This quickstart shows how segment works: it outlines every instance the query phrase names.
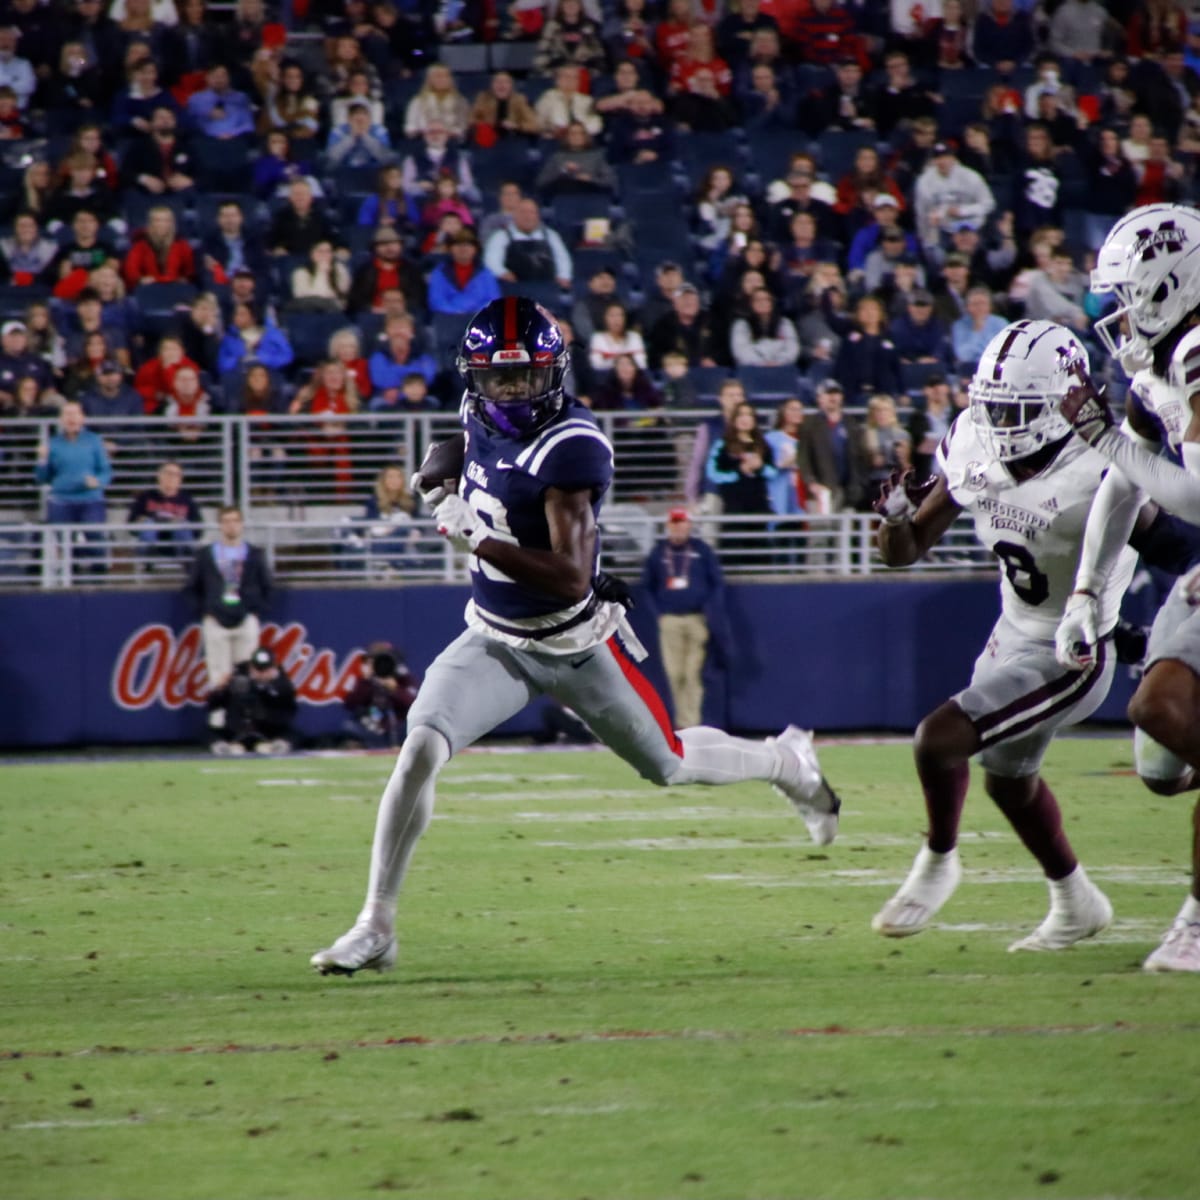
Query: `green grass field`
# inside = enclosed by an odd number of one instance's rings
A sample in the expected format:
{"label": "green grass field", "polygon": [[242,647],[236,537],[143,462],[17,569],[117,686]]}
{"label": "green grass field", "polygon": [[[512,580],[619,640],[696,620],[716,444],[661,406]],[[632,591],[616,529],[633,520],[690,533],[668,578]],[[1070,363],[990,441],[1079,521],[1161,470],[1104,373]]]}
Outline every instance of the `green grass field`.
{"label": "green grass field", "polygon": [[391,762],[379,757],[13,765],[0,770],[0,1194],[7,1199],[371,1198],[394,1192],[422,1198],[853,1198],[1196,1197],[1200,1191],[1195,1125],[1200,1106],[1200,978],[1146,976],[1138,966],[1177,910],[1185,890],[1190,801],[1155,799],[1130,776],[1127,740],[1074,740],[1056,746],[1048,765],[1079,854],[1117,907],[1116,924],[1097,940],[1054,956],[1006,954],[1006,945],[1042,920],[1048,896],[1037,870],[979,790],[969,799],[962,844],[967,877],[934,930],[899,943],[872,934],[868,921],[909,868],[924,820],[905,745],[826,745],[821,758],[845,801],[841,838],[820,852],[769,787],[654,790],[607,752],[463,755],[444,771],[435,821],[418,851],[401,908],[401,962],[392,975],[319,979],[306,960],[350,924],[361,900],[376,799]]}

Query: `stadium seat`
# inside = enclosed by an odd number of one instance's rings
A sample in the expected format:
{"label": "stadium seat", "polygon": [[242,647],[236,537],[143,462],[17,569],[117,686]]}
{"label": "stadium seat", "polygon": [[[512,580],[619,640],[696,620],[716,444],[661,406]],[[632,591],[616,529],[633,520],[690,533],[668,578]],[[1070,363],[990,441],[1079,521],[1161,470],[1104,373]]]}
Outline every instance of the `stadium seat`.
{"label": "stadium seat", "polygon": [[503,295],[525,296],[532,299],[554,313],[566,316],[570,309],[569,299],[565,297],[555,281],[505,281],[501,280],[500,285]]}
{"label": "stadium seat", "polygon": [[488,71],[488,45],[484,43],[450,43],[438,47],[437,54],[438,61],[447,67],[457,75],[468,73],[478,73],[483,74]]}
{"label": "stadium seat", "polygon": [[496,41],[490,45],[490,67],[493,72],[508,71],[516,75],[523,75],[533,69],[538,47],[535,42],[516,42]]}
{"label": "stadium seat", "polygon": [[939,374],[945,376],[948,370],[944,363],[913,362],[901,364],[901,377],[902,385],[906,393],[913,396],[919,395],[926,381],[930,376]]}
{"label": "stadium seat", "polygon": [[282,326],[290,341],[296,362],[302,365],[314,365],[328,355],[328,344],[332,334],[351,322],[343,313],[286,311],[281,316]]}
{"label": "stadium seat", "polygon": [[698,399],[703,402],[708,403],[715,401],[722,383],[729,379],[734,377],[735,373],[732,368],[721,366],[706,367],[702,366],[694,366],[689,369],[688,378],[695,386]]}
{"label": "stadium seat", "polygon": [[875,134],[865,131],[826,130],[814,143],[813,148],[821,174],[834,183],[843,175],[851,170],[858,150],[864,146],[876,146]]}
{"label": "stadium seat", "polygon": [[142,283],[133,293],[139,316],[139,329],[151,344],[174,327],[197,294],[197,289],[189,283],[183,282],[155,283]]}
{"label": "stadium seat", "polygon": [[550,213],[549,221],[570,245],[579,240],[585,223],[590,219],[601,218],[611,221],[617,219],[614,213],[615,202],[609,193],[570,192],[553,196],[549,203]]}
{"label": "stadium seat", "polygon": [[742,365],[737,368],[736,374],[745,386],[746,392],[751,401],[768,400],[778,400],[796,395],[799,379],[796,366],[764,366]]}
{"label": "stadium seat", "polygon": [[453,369],[461,337],[467,324],[467,314],[458,314],[437,313],[432,315],[431,328],[435,354],[442,369]]}

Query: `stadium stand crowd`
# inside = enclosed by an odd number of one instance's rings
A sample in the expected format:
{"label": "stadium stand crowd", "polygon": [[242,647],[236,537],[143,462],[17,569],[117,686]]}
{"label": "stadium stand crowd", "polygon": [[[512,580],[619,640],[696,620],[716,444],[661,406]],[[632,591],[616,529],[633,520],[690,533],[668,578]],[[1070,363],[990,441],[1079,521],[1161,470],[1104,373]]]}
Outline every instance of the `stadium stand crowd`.
{"label": "stadium stand crowd", "polygon": [[[727,0],[293,0],[278,12],[258,0],[222,5],[199,0],[7,0],[0,21],[0,417],[48,416],[78,398],[89,416],[199,420],[208,414],[452,411],[459,396],[452,361],[465,315],[501,293],[532,294],[562,319],[573,342],[574,389],[601,410],[704,406],[733,375],[756,407],[842,391],[847,409],[868,411],[866,453],[894,443],[897,407],[919,458],[964,396],[960,383],[1001,321],[1023,313],[1070,324],[1108,370],[1089,330],[1101,304],[1086,288],[1091,260],[1113,218],[1137,203],[1194,199],[1200,143],[1200,17],[1170,0]],[[350,477],[336,445],[329,460]]]}

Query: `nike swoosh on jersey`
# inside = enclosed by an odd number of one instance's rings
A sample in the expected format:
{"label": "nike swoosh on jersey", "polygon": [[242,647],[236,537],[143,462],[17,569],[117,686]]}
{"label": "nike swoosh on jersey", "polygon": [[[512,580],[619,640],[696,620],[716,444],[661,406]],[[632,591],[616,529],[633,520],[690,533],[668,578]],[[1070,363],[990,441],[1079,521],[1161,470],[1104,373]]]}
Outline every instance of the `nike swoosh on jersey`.
{"label": "nike swoosh on jersey", "polygon": [[515,464],[506,461],[501,458],[497,459],[496,466],[498,470],[512,470]]}
{"label": "nike swoosh on jersey", "polygon": [[595,656],[594,654],[590,654],[580,660],[571,662],[569,665],[574,669],[578,669],[590,662]]}

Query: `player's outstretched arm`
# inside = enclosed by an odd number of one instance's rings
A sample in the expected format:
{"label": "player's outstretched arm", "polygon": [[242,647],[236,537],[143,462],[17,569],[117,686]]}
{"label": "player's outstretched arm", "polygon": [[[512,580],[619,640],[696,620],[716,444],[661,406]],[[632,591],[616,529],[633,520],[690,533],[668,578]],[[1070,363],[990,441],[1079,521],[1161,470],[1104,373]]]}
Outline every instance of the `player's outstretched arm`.
{"label": "player's outstretched arm", "polygon": [[880,498],[874,505],[876,511],[884,518],[877,531],[877,545],[884,563],[891,568],[910,565],[925,555],[942,537],[962,510],[951,496],[944,477],[939,476],[919,483],[911,470],[903,473],[896,472],[883,487]]}
{"label": "player's outstretched arm", "polygon": [[485,537],[475,551],[479,558],[497,567],[523,586],[576,603],[586,598],[591,590],[596,533],[591,490],[566,491],[551,487],[545,493],[545,511],[551,545],[551,550],[528,549],[494,537]]}

